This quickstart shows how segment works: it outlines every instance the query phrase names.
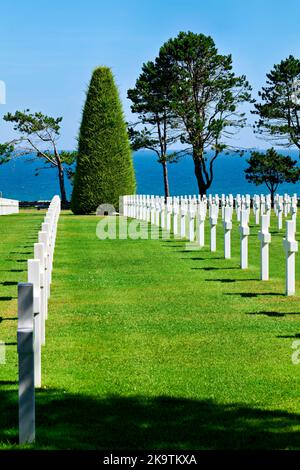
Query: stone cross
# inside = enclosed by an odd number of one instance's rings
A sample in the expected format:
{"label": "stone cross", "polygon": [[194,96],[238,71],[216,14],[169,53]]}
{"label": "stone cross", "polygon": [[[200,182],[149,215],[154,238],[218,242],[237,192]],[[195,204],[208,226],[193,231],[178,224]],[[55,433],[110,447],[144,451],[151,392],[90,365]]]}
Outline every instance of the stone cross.
{"label": "stone cross", "polygon": [[145,221],[146,219],[146,197],[147,196],[143,195],[141,197],[141,219]]}
{"label": "stone cross", "polygon": [[150,210],[150,221],[153,226],[155,223],[155,201],[154,196],[151,196],[150,205],[151,209]]}
{"label": "stone cross", "polygon": [[241,198],[241,210],[245,210],[246,208],[246,199],[244,195],[242,195]]}
{"label": "stone cross", "polygon": [[32,283],[33,287],[33,298],[34,320],[34,379],[35,387],[41,387],[41,357],[42,335],[42,323],[41,306],[40,267],[40,261],[37,259],[29,259],[28,262],[28,283]]}
{"label": "stone cross", "polygon": [[262,193],[260,196],[260,209],[261,215],[265,214],[265,197]]}
{"label": "stone cross", "polygon": [[146,197],[145,195],[141,195],[140,198],[140,217],[142,220],[146,220],[146,211],[145,213],[146,205]]}
{"label": "stone cross", "polygon": [[283,207],[284,217],[287,217],[289,210],[289,196],[286,194],[284,194],[283,203]]}
{"label": "stone cross", "polygon": [[269,245],[271,242],[271,235],[269,232],[269,216],[265,214],[261,216],[261,229],[258,234],[258,237],[260,241],[260,250],[261,254],[260,259],[260,280],[269,280]]}
{"label": "stone cross", "polygon": [[231,240],[232,220],[232,211],[231,207],[227,206],[224,211],[224,218],[223,222],[224,232],[224,255],[225,259],[230,259],[231,257]]}
{"label": "stone cross", "polygon": [[167,202],[166,206],[167,210],[166,219],[166,230],[170,232],[171,228],[171,223],[172,205],[172,197],[167,197]]}
{"label": "stone cross", "polygon": [[270,195],[267,195],[266,198],[265,206],[266,212],[266,214],[268,218],[268,224],[270,227],[271,211],[272,204],[271,203],[271,199]]}
{"label": "stone cross", "polygon": [[164,229],[165,227],[165,203],[164,198],[161,198],[160,202],[160,206],[161,222],[161,228]]}
{"label": "stone cross", "polygon": [[241,198],[240,194],[237,194],[236,199],[236,208],[235,206],[237,219],[240,223],[241,202]]}
{"label": "stone cross", "polygon": [[144,206],[143,195],[139,195],[139,202],[138,200],[139,208],[139,212],[138,210],[139,215],[139,219],[143,220],[143,214]]}
{"label": "stone cross", "polygon": [[195,237],[195,215],[196,215],[195,211],[194,204],[190,202],[189,207],[188,216],[189,214],[188,220],[189,218],[189,241],[192,242],[194,241]]}
{"label": "stone cross", "polygon": [[134,196],[134,200],[135,212],[134,217],[138,219],[140,218],[140,195],[136,195]]}
{"label": "stone cross", "polygon": [[210,227],[211,225],[210,233],[210,248],[211,252],[215,252],[216,250],[216,229],[218,217],[218,209],[216,205],[212,204],[210,208]]}
{"label": "stone cross", "polygon": [[[46,287],[47,293],[47,298],[51,297],[50,296],[50,267],[49,246],[49,237],[47,232],[40,231],[38,235],[38,242],[43,244],[44,248],[45,258],[45,281],[47,288]],[[47,320],[47,316],[46,314],[46,318]]]}
{"label": "stone cross", "polygon": [[43,346],[45,343],[45,323],[47,316],[47,309],[48,305],[47,298],[48,300],[46,281],[45,262],[46,264],[46,255],[43,243],[34,243],[34,259],[39,260],[40,268],[40,278],[41,300],[41,341]]}
{"label": "stone cross", "polygon": [[286,236],[283,240],[283,244],[285,249],[286,255],[286,295],[290,296],[295,294],[295,254],[298,250],[298,243],[295,239],[295,224],[293,220],[287,220],[286,223]]}
{"label": "stone cross", "polygon": [[259,225],[260,217],[260,199],[259,195],[255,195],[253,199],[253,209],[255,217],[255,221],[256,225]]}
{"label": "stone cross", "polygon": [[135,198],[133,194],[130,198],[130,215],[133,219],[135,215]]}
{"label": "stone cross", "polygon": [[178,217],[179,209],[178,198],[176,197],[174,197],[173,204],[173,232],[174,236],[178,235]]}
{"label": "stone cross", "polygon": [[292,220],[296,223],[297,217],[297,205],[294,205],[294,203],[291,207]]}
{"label": "stone cross", "polygon": [[18,353],[19,383],[19,441],[20,445],[28,443],[33,443],[35,440],[35,399],[34,376],[34,308],[33,285],[30,283],[19,283],[18,288],[18,329],[17,333]]}
{"label": "stone cross", "polygon": [[218,208],[218,212],[219,214],[220,199],[218,194],[215,194],[214,203],[217,207]]}
{"label": "stone cross", "polygon": [[160,198],[157,196],[156,195],[155,202],[155,225],[159,226],[160,220],[160,215],[161,209]]}
{"label": "stone cross", "polygon": [[[42,229],[41,233],[47,233],[47,246],[48,266],[47,265],[49,281],[48,279],[49,284],[51,284],[52,280],[52,272],[53,256],[52,247],[53,239],[51,229],[51,225],[48,223],[42,223]],[[45,239],[46,241],[46,236]]]}
{"label": "stone cross", "polygon": [[147,195],[146,200],[146,221],[149,222],[150,222],[151,218],[151,208],[150,195]]}
{"label": "stone cross", "polygon": [[239,229],[240,233],[240,265],[241,269],[247,269],[248,267],[248,239],[250,232],[248,224],[248,214],[247,210],[242,210],[241,212],[241,216]]}
{"label": "stone cross", "polygon": [[185,238],[186,236],[186,221],[187,209],[186,202],[183,200],[181,200],[181,208],[180,213],[181,217],[180,232],[181,238]]}
{"label": "stone cross", "polygon": [[200,203],[198,207],[198,242],[200,247],[203,247],[205,244],[205,217],[206,219],[205,211],[206,207],[204,203]]}
{"label": "stone cross", "polygon": [[281,201],[281,198],[279,198],[278,205],[277,204],[278,221],[278,230],[282,230],[282,223],[283,209],[283,205]]}
{"label": "stone cross", "polygon": [[278,205],[278,201],[279,195],[277,194],[275,194],[274,199],[274,212],[277,217],[278,215],[278,209],[277,211]]}
{"label": "stone cross", "polygon": [[249,220],[251,209],[251,198],[249,194],[246,194],[245,199],[245,209],[247,210],[248,214],[248,218]]}
{"label": "stone cross", "polygon": [[225,212],[226,202],[226,198],[225,194],[222,194],[221,197],[221,215],[223,221],[224,219]]}

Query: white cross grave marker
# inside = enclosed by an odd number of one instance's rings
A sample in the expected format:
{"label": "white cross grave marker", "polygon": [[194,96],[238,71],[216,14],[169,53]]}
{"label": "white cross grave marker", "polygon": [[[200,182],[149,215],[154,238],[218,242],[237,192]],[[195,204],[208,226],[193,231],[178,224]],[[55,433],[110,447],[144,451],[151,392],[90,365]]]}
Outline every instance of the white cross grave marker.
{"label": "white cross grave marker", "polygon": [[240,240],[240,265],[241,269],[247,269],[248,267],[248,237],[250,233],[250,230],[248,224],[248,214],[247,210],[242,210],[240,216],[241,217],[239,229],[241,237]]}
{"label": "white cross grave marker", "polygon": [[258,234],[260,242],[260,249],[261,253],[260,260],[260,280],[269,280],[269,245],[271,242],[271,235],[269,232],[269,216],[265,214],[261,216],[261,229]]}
{"label": "white cross grave marker", "polygon": [[286,222],[286,238],[283,239],[283,243],[286,253],[286,295],[290,296],[295,294],[295,254],[298,250],[298,243],[295,239],[295,225],[294,221],[290,220]]}

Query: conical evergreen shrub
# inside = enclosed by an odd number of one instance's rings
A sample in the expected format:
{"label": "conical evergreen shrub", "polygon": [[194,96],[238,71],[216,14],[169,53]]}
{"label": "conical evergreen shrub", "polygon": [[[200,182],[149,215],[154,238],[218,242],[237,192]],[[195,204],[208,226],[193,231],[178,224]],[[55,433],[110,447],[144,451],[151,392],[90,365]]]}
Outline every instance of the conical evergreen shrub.
{"label": "conical evergreen shrub", "polygon": [[111,204],[118,208],[120,195],[131,194],[135,192],[135,179],[131,151],[119,95],[111,70],[106,67],[99,67],[94,70],[88,90],[82,118],[79,136],[77,166],[74,181],[74,186],[71,203],[72,211],[76,214],[88,214],[94,212],[100,204]]}

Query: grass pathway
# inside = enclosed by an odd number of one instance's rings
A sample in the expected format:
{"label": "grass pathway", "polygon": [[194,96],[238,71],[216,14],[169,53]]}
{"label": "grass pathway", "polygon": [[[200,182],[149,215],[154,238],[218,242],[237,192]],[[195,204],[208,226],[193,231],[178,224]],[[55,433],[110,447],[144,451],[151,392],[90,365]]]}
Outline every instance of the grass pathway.
{"label": "grass pathway", "polygon": [[[288,298],[284,296],[284,254],[281,234],[277,233],[273,219],[270,273],[272,280],[264,283],[259,281],[259,246],[256,227],[251,226],[249,270],[239,270],[239,247],[237,226],[233,232],[233,258],[229,262],[222,259],[222,227],[218,225],[218,251],[212,255],[207,248],[197,251],[186,249],[185,242],[178,240],[97,240],[95,233],[98,219],[94,216],[78,217],[63,212],[59,223],[46,342],[43,352],[43,389],[37,392],[37,448],[183,448],[300,448],[300,409],[299,405],[300,367],[291,363],[292,343],[299,335],[299,297]],[[10,447],[16,441],[16,353],[13,345],[6,366],[0,366],[2,384],[0,438],[3,447]],[[29,221],[30,217],[38,225],[39,215],[22,215],[23,219],[5,217],[11,228],[2,247],[19,245],[24,257],[36,229]],[[14,300],[0,302],[1,317],[17,316],[13,312]],[[16,285],[0,285],[7,295],[15,296]],[[0,340],[3,336],[3,325],[12,323],[15,331],[16,322],[2,321],[0,325]],[[8,236],[16,230],[11,224],[22,228],[22,234]],[[4,277],[22,279],[22,271]],[[1,270],[7,268],[1,256]],[[3,216],[0,220],[1,229],[5,225]],[[298,279],[300,274],[297,261]]]}

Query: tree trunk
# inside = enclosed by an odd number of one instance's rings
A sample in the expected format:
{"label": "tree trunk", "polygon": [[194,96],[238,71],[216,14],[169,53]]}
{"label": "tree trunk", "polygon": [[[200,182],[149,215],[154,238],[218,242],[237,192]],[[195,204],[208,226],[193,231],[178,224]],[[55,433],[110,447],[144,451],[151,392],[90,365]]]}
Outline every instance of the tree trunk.
{"label": "tree trunk", "polygon": [[60,159],[57,159],[58,167],[58,173],[60,189],[61,197],[61,202],[62,206],[65,206],[67,204],[67,200],[65,187],[64,178],[64,171],[63,166]]}
{"label": "tree trunk", "polygon": [[194,170],[197,181],[199,193],[201,197],[205,195],[207,190],[210,185],[207,185],[204,180],[202,172],[201,163],[201,157],[197,155],[193,154],[194,166]]}
{"label": "tree trunk", "polygon": [[274,208],[274,201],[275,189],[273,188],[270,189],[271,199],[271,207]]}
{"label": "tree trunk", "polygon": [[168,175],[167,162],[165,161],[162,162],[163,171],[164,187],[165,195],[165,199],[170,196],[169,187]]}

